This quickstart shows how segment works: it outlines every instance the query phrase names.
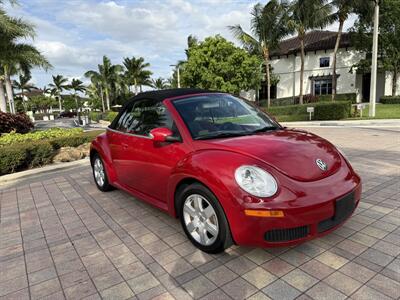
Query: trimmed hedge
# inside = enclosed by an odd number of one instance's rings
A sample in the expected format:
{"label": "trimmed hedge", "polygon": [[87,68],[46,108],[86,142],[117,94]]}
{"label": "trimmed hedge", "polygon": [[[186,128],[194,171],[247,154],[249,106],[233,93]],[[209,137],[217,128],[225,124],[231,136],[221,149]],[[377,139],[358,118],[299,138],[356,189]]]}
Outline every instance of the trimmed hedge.
{"label": "trimmed hedge", "polygon": [[4,134],[0,136],[0,145],[15,144],[32,141],[39,140],[56,138],[76,136],[82,135],[84,129],[80,128],[63,129],[59,128],[51,128],[46,130],[36,131],[23,134],[19,133],[12,132]]}
{"label": "trimmed hedge", "polygon": [[36,167],[51,163],[54,156],[58,148],[67,146],[76,147],[85,143],[90,142],[98,135],[105,131],[99,130],[86,132],[79,135],[73,136],[58,137],[49,139],[26,141],[28,142],[17,143],[0,146],[0,175],[8,174],[28,168]]}
{"label": "trimmed hedge", "polygon": [[[299,104],[299,98],[297,95],[295,98],[291,97],[287,97],[274,99],[271,99],[271,106],[286,106]],[[303,103],[306,104],[314,103],[319,102],[327,102],[331,101],[331,95],[323,95],[315,96],[308,94],[307,94],[303,96]],[[345,93],[341,94],[337,94],[335,100],[336,101],[351,101],[352,104],[356,103],[356,93]],[[267,101],[264,99],[260,101],[260,105],[265,106]]]}
{"label": "trimmed hedge", "polygon": [[382,96],[380,99],[380,103],[385,104],[400,104],[400,96]]}
{"label": "trimmed hedge", "polygon": [[14,131],[18,133],[26,133],[30,131],[34,126],[29,117],[24,113],[20,113],[14,114],[3,112],[0,111],[0,133],[8,133]]}
{"label": "trimmed hedge", "polygon": [[283,106],[271,107],[267,110],[271,115],[276,116],[278,120],[282,120],[292,119],[291,116],[298,116],[300,120],[307,120],[308,113],[307,112],[307,107],[315,107],[314,111],[313,120],[338,120],[347,118],[350,116],[351,108],[351,102],[345,101],[336,101],[334,102],[322,102],[310,104],[297,105]]}

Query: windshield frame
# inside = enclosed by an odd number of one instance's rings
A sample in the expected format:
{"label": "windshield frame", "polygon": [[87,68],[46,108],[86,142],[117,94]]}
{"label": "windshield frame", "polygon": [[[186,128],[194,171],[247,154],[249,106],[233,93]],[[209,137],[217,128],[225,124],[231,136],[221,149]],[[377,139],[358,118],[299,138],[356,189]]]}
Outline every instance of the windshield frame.
{"label": "windshield frame", "polygon": [[[166,100],[171,103],[173,108],[176,112],[192,140],[205,140],[210,139],[229,138],[245,136],[253,135],[276,130],[280,130],[285,128],[281,125],[271,116],[269,114],[258,107],[252,102],[242,98],[228,93],[218,92],[213,92],[209,93],[193,94],[171,98]],[[177,103],[181,101],[203,97],[207,97],[218,96],[229,96],[233,98],[241,104],[242,104],[247,111],[249,109],[246,105],[250,106],[252,110],[255,110],[259,118],[258,114],[267,119],[266,123],[270,123],[272,125],[270,127],[258,128],[253,131],[244,131],[240,132],[236,131],[232,131],[230,136],[228,131],[218,131],[221,133],[216,135],[217,131],[211,132],[211,134],[202,136],[196,135],[192,132],[186,119],[179,108],[177,107]]]}

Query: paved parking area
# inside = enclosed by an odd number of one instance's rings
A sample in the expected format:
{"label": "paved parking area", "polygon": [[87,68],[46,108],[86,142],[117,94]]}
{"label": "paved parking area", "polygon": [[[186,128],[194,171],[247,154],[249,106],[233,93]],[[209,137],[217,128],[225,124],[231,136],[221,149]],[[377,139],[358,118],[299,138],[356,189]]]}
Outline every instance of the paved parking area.
{"label": "paved parking area", "polygon": [[346,299],[396,299],[400,297],[400,132],[389,128],[318,128],[309,129],[325,137],[343,149],[363,179],[364,189],[362,200],[354,216],[341,228],[328,236],[291,248],[260,249],[234,246],[221,255],[208,255],[195,249],[183,234],[178,221],[120,191],[101,193],[96,189],[88,166],[78,167],[65,171],[31,176],[7,186],[0,186],[0,299],[137,299],[188,299],[193,298],[216,299]]}

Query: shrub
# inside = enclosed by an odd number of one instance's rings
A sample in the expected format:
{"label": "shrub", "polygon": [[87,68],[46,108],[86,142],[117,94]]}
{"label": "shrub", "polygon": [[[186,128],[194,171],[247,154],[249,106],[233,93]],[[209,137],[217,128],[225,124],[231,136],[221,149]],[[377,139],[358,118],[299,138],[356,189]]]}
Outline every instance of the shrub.
{"label": "shrub", "polygon": [[8,133],[12,131],[14,131],[18,133],[26,133],[30,131],[34,126],[30,119],[26,114],[22,113],[12,114],[10,113],[0,112],[0,133]]}
{"label": "shrub", "polygon": [[319,103],[315,106],[314,115],[314,119],[319,120],[336,120],[345,119],[349,117],[350,116],[351,108],[351,102],[345,101],[337,101],[339,102],[334,101],[336,102],[331,102]]}
{"label": "shrub", "polygon": [[[336,94],[335,101],[351,101],[352,104],[356,103],[356,93],[344,93],[342,94]],[[327,102],[331,101],[331,99],[332,95],[319,95],[318,98],[320,102]]]}
{"label": "shrub", "polygon": [[112,122],[114,119],[118,114],[118,112],[109,111],[106,116],[105,119],[110,122]]}
{"label": "shrub", "polygon": [[82,135],[83,131],[81,128],[64,129],[58,128],[53,128],[45,130],[32,132],[23,134],[12,132],[5,134],[0,137],[0,146],[3,145],[16,143],[20,143],[39,140],[56,138],[67,137]]}
{"label": "shrub", "polygon": [[21,170],[26,168],[30,168],[51,163],[57,149],[61,147],[76,147],[82,144],[92,141],[96,136],[105,131],[99,130],[94,131],[84,132],[74,135],[39,139],[33,140],[28,140],[16,143],[11,143],[0,145],[0,175],[6,174]]}
{"label": "shrub", "polygon": [[54,155],[54,150],[51,144],[47,141],[38,141],[33,143],[29,143],[26,145],[27,153],[27,163],[30,168],[38,166],[42,166],[51,162]]}
{"label": "shrub", "polygon": [[267,110],[271,115],[276,116],[278,120],[288,120],[286,119],[294,120],[292,116],[298,116],[298,120],[306,120],[308,115],[307,111],[307,107],[315,107],[313,119],[318,120],[336,120],[343,119],[349,117],[351,108],[350,102],[340,101],[336,101],[334,102],[325,102],[310,104],[297,105],[283,106],[271,107]]}
{"label": "shrub", "polygon": [[90,121],[91,120],[96,122],[100,122],[98,121],[101,120],[102,116],[102,113],[98,112],[91,111],[89,114]]}
{"label": "shrub", "polygon": [[8,146],[0,148],[0,175],[9,174],[7,173],[12,173],[20,169],[26,165],[27,157],[27,152],[25,146],[13,145]]}
{"label": "shrub", "polygon": [[400,96],[382,96],[380,99],[380,103],[385,104],[400,104]]}

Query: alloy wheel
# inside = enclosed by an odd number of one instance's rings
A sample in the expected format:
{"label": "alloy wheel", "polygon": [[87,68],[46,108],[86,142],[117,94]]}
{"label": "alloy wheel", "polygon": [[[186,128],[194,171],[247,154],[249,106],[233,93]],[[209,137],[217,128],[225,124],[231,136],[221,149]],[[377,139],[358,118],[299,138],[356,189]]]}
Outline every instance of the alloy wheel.
{"label": "alloy wheel", "polygon": [[94,176],[97,183],[101,188],[104,185],[105,181],[105,176],[104,167],[102,162],[100,158],[96,158],[93,166],[94,168]]}
{"label": "alloy wheel", "polygon": [[218,237],[219,229],[218,220],[217,215],[213,207],[208,200],[204,197],[198,194],[192,194],[186,198],[184,204],[183,208],[183,212],[184,222],[187,230],[192,237],[200,244],[205,246],[212,245]]}

